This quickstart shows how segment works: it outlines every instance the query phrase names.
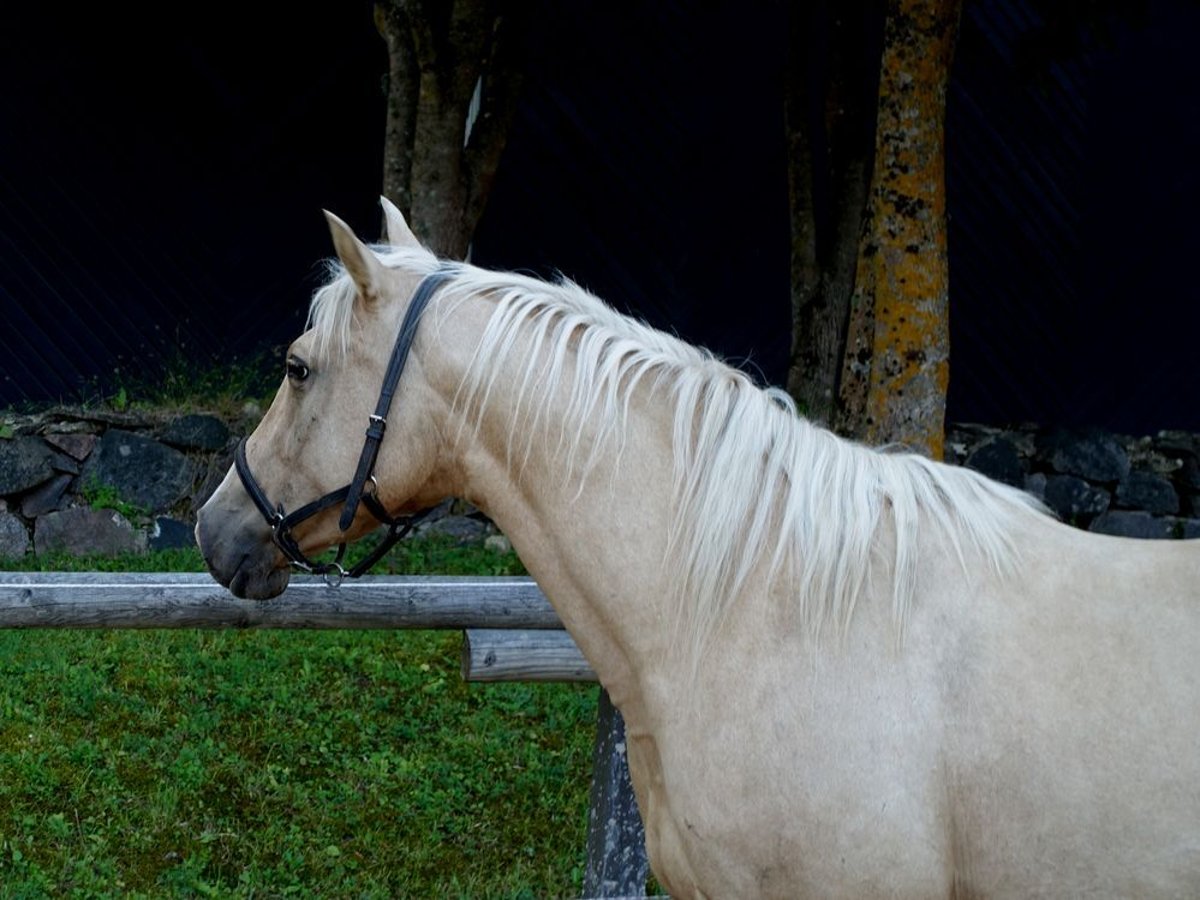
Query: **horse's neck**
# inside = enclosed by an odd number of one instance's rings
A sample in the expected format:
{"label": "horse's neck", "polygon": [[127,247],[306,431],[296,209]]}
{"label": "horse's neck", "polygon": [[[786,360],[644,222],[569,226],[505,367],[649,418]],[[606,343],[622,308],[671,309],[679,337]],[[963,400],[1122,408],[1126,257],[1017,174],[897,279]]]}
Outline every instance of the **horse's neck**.
{"label": "horse's neck", "polygon": [[[671,425],[661,397],[648,398],[646,389],[633,392],[625,427],[604,435],[594,416],[575,423],[566,419],[572,385],[568,379],[534,415],[521,392],[527,348],[521,347],[501,361],[502,370],[481,411],[456,409],[446,433],[457,437],[455,470],[459,481],[450,488],[483,509],[508,536],[526,566],[552,600],[558,612],[616,700],[625,689],[632,689],[632,660],[663,659],[669,650],[672,618],[661,602],[669,595],[663,563],[671,504]],[[434,382],[455,407],[468,360],[460,353],[448,356],[446,370],[435,374]],[[469,333],[457,346],[475,347],[479,335]],[[464,317],[479,328],[478,314]]]}

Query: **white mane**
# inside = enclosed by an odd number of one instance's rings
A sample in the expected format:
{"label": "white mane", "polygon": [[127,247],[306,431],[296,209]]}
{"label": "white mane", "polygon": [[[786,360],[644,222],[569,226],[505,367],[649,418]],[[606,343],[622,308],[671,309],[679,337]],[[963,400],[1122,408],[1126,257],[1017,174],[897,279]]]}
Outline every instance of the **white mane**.
{"label": "white mane", "polygon": [[[800,418],[785,392],[757,387],[750,378],[710,354],[621,314],[572,283],[550,284],[536,279],[462,265],[443,291],[442,315],[451,315],[457,300],[481,294],[494,298],[495,308],[455,402],[463,408],[481,412],[500,386],[518,409],[509,426],[509,462],[518,472],[536,440],[549,440],[565,460],[566,477],[586,478],[606,448],[620,450],[635,388],[644,384],[673,410],[674,481],[667,566],[680,574],[674,585],[680,623],[698,657],[755,570],[765,566],[771,584],[788,583],[806,625],[816,634],[828,623],[844,631],[869,575],[884,565],[891,574],[893,615],[901,634],[916,586],[921,534],[935,522],[965,567],[969,553],[997,572],[1013,566],[1012,529],[1018,512],[1037,505],[1033,498],[964,469],[941,465],[916,455],[882,452],[846,441]],[[310,319],[326,348],[346,345],[353,289],[344,275],[316,294]],[[430,254],[390,249],[380,251],[385,263],[427,274],[438,264]],[[522,374],[516,385],[497,385],[502,362],[520,346]],[[566,384],[571,399],[565,415],[551,421],[547,403]],[[893,553],[882,560],[878,537],[890,525]],[[586,458],[580,458],[585,421],[597,435]]]}

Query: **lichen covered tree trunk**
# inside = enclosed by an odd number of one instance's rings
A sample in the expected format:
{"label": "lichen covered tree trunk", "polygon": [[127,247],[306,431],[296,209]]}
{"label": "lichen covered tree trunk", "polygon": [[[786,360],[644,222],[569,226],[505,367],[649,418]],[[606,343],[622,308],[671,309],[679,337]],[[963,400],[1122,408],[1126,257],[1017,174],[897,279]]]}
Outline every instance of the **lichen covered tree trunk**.
{"label": "lichen covered tree trunk", "polygon": [[942,457],[949,346],[948,315],[949,282],[946,227],[944,131],[947,82],[961,8],[961,0],[890,0],[885,30],[872,183],[858,257],[840,396],[839,430],[871,444],[899,443],[937,459]]}
{"label": "lichen covered tree trunk", "polygon": [[383,0],[375,5],[376,25],[388,48],[387,115],[385,134],[383,193],[404,212],[415,234],[439,256],[463,259],[490,192],[516,104],[521,79],[516,50],[516,12],[522,5],[493,0]]}

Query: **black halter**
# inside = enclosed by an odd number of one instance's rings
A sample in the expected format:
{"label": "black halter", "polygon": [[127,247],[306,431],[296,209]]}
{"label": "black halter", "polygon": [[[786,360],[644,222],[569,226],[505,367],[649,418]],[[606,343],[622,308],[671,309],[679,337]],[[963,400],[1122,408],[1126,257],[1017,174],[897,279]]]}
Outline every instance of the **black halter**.
{"label": "black halter", "polygon": [[[443,268],[425,277],[419,285],[411,301],[396,339],[374,413],[370,416],[364,444],[352,482],[290,513],[286,512],[282,504],[272,505],[266,494],[253,476],[246,458],[246,438],[239,443],[235,452],[235,469],[246,491],[272,530],[273,541],[292,565],[306,572],[324,576],[332,584],[339,583],[343,577],[359,577],[374,565],[424,517],[392,518],[376,496],[377,485],[373,473],[378,453],[387,425],[386,418],[411,348],[422,313],[439,287],[452,276],[452,270]],[[347,543],[340,543],[334,561],[321,563],[312,560],[303,553],[291,530],[300,523],[338,505],[343,506],[338,528],[343,532],[349,530],[361,504],[389,530],[378,547],[365,558],[348,570],[341,565]]]}

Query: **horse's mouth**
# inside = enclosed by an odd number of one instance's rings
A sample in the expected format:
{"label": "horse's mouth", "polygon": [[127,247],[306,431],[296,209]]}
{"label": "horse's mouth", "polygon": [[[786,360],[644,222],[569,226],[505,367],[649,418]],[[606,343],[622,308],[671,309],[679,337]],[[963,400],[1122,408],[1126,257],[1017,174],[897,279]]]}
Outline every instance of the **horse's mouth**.
{"label": "horse's mouth", "polygon": [[290,581],[290,566],[271,542],[254,541],[248,548],[244,543],[227,539],[219,530],[213,528],[202,514],[196,528],[196,537],[210,575],[235,596],[242,599],[266,600],[277,596],[284,591]]}
{"label": "horse's mouth", "polygon": [[[233,595],[241,599],[268,600],[280,595],[287,588],[290,578],[290,567],[286,566],[267,569],[264,574],[261,568],[250,566],[240,566],[225,585]],[[218,581],[223,581],[214,572],[213,574]],[[214,571],[210,565],[210,573]]]}

